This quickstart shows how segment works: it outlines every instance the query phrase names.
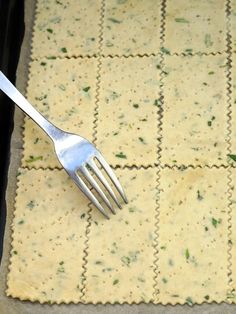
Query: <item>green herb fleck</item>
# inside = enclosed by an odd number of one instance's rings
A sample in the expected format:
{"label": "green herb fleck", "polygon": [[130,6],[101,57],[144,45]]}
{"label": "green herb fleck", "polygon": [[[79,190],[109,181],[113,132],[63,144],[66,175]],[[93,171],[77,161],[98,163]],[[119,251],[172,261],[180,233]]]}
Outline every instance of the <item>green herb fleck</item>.
{"label": "green herb fleck", "polygon": [[114,23],[118,24],[122,23],[122,22],[114,18],[108,18],[108,20]]}
{"label": "green herb fleck", "polygon": [[56,56],[50,56],[46,57],[48,60],[52,60],[56,59]]}
{"label": "green herb fleck", "polygon": [[62,84],[61,83],[58,87],[63,91],[67,90],[66,89],[66,87]]}
{"label": "green herb fleck", "polygon": [[204,296],[205,300],[209,300],[210,296],[209,298],[209,295],[205,295],[207,296]]}
{"label": "green herb fleck", "polygon": [[154,102],[154,106],[161,106],[161,100],[159,99],[155,99]]}
{"label": "green herb fleck", "polygon": [[166,246],[161,246],[160,249],[165,250],[166,250]]}
{"label": "green herb fleck", "polygon": [[209,34],[205,34],[204,41],[205,44],[207,48],[211,47],[213,44],[211,37],[211,35]]}
{"label": "green herb fleck", "polygon": [[52,33],[53,33],[53,30],[49,28],[47,28],[47,32]]}
{"label": "green herb fleck", "polygon": [[82,219],[85,218],[85,213],[81,214],[80,218]]}
{"label": "green herb fleck", "polygon": [[170,50],[164,47],[161,47],[160,49],[162,53],[169,55],[170,55]]}
{"label": "green herb fleck", "polygon": [[187,297],[186,300],[187,304],[191,306],[193,305],[193,301],[192,301],[191,297]]}
{"label": "green herb fleck", "polygon": [[63,265],[64,263],[64,261],[60,261],[59,264],[59,265]]}
{"label": "green herb fleck", "polygon": [[212,127],[210,126],[212,126],[212,122],[215,120],[215,116],[212,116],[211,120],[210,120],[207,122],[208,126]]}
{"label": "green herb fleck", "polygon": [[175,22],[180,23],[189,23],[189,21],[187,19],[183,18],[175,18]]}
{"label": "green herb fleck", "polygon": [[18,223],[19,225],[20,223],[20,225],[24,223],[24,220],[20,220]]}
{"label": "green herb fleck", "polygon": [[187,248],[185,251],[185,256],[187,260],[189,259],[190,255],[189,250]]}
{"label": "green herb fleck", "polygon": [[89,91],[91,87],[89,86],[88,86],[84,88],[83,89],[84,92],[88,92]]}
{"label": "green herb fleck", "polygon": [[113,285],[115,285],[119,283],[119,281],[120,280],[116,279],[113,281]]}
{"label": "green herb fleck", "polygon": [[35,201],[33,200],[32,200],[27,204],[27,208],[28,207],[31,209],[33,209],[35,205]]}
{"label": "green herb fleck", "polygon": [[47,63],[45,62],[41,62],[40,65],[42,66],[46,66]]}
{"label": "green herb fleck", "polygon": [[227,156],[233,160],[234,161],[236,161],[236,155],[234,154],[228,154]]}
{"label": "green herb fleck", "polygon": [[15,250],[14,249],[13,254],[17,255],[19,253]]}
{"label": "green herb fleck", "polygon": [[162,282],[166,284],[168,282],[166,278],[162,278]]}
{"label": "green herb fleck", "polygon": [[34,144],[37,144],[39,140],[39,138],[37,137],[34,142]]}
{"label": "green herb fleck", "polygon": [[199,190],[197,190],[197,198],[199,201],[203,200],[203,196],[201,195]]}
{"label": "green herb fleck", "polygon": [[43,156],[39,156],[33,157],[35,156],[29,156],[29,159],[26,160],[27,164],[28,163],[34,162],[39,160],[43,160]]}
{"label": "green herb fleck", "polygon": [[127,159],[127,156],[122,152],[119,153],[114,155],[118,158]]}
{"label": "green herb fleck", "polygon": [[214,71],[210,71],[209,73],[208,71],[208,75],[212,75],[216,73]]}
{"label": "green herb fleck", "polygon": [[133,104],[134,109],[135,108],[139,108],[139,105],[137,104]]}
{"label": "green herb fleck", "polygon": [[146,143],[142,137],[138,137],[139,141],[144,144]]}
{"label": "green herb fleck", "polygon": [[193,51],[193,49],[191,48],[186,48],[185,51],[186,53],[190,53],[190,55]]}
{"label": "green herb fleck", "polygon": [[60,52],[67,53],[67,49],[64,47],[62,47],[61,50],[62,51]]}
{"label": "green herb fleck", "polygon": [[218,220],[213,217],[211,221],[213,226],[216,228],[218,224],[222,223],[221,222],[221,219],[218,219]]}

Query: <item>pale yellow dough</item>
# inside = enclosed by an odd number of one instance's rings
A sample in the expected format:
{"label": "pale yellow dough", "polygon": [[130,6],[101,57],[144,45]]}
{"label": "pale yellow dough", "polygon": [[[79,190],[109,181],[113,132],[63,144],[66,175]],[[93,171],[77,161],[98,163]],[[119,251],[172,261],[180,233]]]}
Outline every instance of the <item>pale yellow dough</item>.
{"label": "pale yellow dough", "polygon": [[162,123],[162,153],[161,160],[163,164],[174,165],[216,165],[227,164],[227,136],[228,132],[227,127],[227,112],[228,108],[226,92],[226,74],[225,69],[227,61],[225,54],[218,56],[196,56],[192,57],[170,56],[165,56],[165,76],[163,80],[164,100],[164,109]]}
{"label": "pale yellow dough", "polygon": [[196,303],[216,301],[219,302],[226,298],[228,283],[227,275],[228,257],[228,218],[227,169],[198,169],[181,170],[175,169],[165,169],[161,171],[160,180],[160,203],[158,249],[158,269],[159,273],[158,280],[158,285],[160,293],[158,301],[162,303]]}
{"label": "pale yellow dough", "polygon": [[157,114],[160,104],[159,98],[160,86],[160,82],[159,57],[145,57],[143,58],[108,58],[102,59],[101,76],[101,81],[98,110],[97,133],[97,144],[100,149],[109,162],[113,165],[153,165],[157,160],[157,141],[158,129]]}
{"label": "pale yellow dough", "polygon": [[117,302],[121,303],[126,302],[130,303],[135,302],[149,302],[153,298],[154,275],[154,253],[156,202],[156,174],[154,169],[141,170],[118,170],[117,173],[126,191],[130,203],[126,206],[108,221],[103,219],[97,211],[92,213],[91,225],[89,233],[88,253],[86,269],[85,296],[85,301],[94,303],[101,302]]}
{"label": "pale yellow dough", "polygon": [[80,302],[82,296],[83,276],[83,260],[85,245],[85,231],[87,223],[88,202],[72,181],[63,170],[33,170],[19,169],[19,178],[16,202],[15,216],[13,222],[13,238],[11,254],[10,272],[8,276],[8,282],[7,295],[26,300],[45,302],[68,302],[72,300],[75,302]]}
{"label": "pale yellow dough", "polygon": [[[30,74],[27,91],[27,97],[32,104],[46,117],[58,127],[70,132],[75,133],[92,141],[95,102],[96,84],[96,59],[92,58],[85,58],[83,59],[65,59],[33,61],[30,67]],[[48,136],[31,120],[27,118],[25,123],[24,138],[24,156],[22,162],[23,166],[31,168],[38,167],[48,168],[61,167],[54,152],[53,146]]]}
{"label": "pale yellow dough", "polygon": [[47,56],[57,56],[64,57],[66,56],[93,55],[98,53],[99,37],[99,25],[101,1],[99,0],[72,0],[68,1],[58,0],[42,0],[38,1],[36,19],[34,29],[34,33],[32,45],[32,58],[35,59]]}
{"label": "pale yellow dough", "polygon": [[110,1],[105,1],[105,6],[103,30],[102,53],[106,55],[126,55],[149,54],[156,53],[160,48],[160,19],[161,15],[160,8],[160,0],[128,0],[130,1],[122,0],[112,0]]}
{"label": "pale yellow dough", "polygon": [[174,0],[166,1],[165,37],[165,41],[164,44],[166,48],[170,50],[171,53],[191,53],[202,52],[206,53],[217,52],[221,52],[225,51],[226,39],[226,1],[202,0],[184,0],[178,1]]}

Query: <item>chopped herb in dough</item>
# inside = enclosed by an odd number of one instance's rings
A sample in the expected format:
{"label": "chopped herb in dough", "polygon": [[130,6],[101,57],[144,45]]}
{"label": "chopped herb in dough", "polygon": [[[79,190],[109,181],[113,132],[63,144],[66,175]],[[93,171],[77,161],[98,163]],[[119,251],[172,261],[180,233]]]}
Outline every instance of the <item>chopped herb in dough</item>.
{"label": "chopped herb in dough", "polygon": [[47,32],[52,33],[53,33],[53,30],[49,28],[47,28]]}
{"label": "chopped herb in dough", "polygon": [[221,219],[218,219],[218,220],[213,217],[212,220],[212,224],[216,229],[218,225],[219,224],[221,223]]}
{"label": "chopped herb in dough", "polygon": [[133,107],[137,109],[138,107],[139,109],[139,105],[137,104],[133,104]]}
{"label": "chopped herb in dough", "polygon": [[114,18],[108,18],[108,20],[114,23],[118,24],[122,23],[122,22]]}
{"label": "chopped herb in dough", "polygon": [[189,259],[190,255],[189,250],[187,248],[185,251],[185,256],[187,260]]}
{"label": "chopped herb in dough", "polygon": [[18,223],[19,225],[20,223],[20,225],[24,223],[24,220],[20,220]]}
{"label": "chopped herb in dough", "polygon": [[34,208],[35,204],[35,202],[36,201],[32,200],[27,204],[27,207],[31,208],[30,209]]}
{"label": "chopped herb in dough", "polygon": [[58,87],[63,91],[67,90],[66,89],[66,87],[62,84],[61,83]]}
{"label": "chopped herb in dough", "polygon": [[191,306],[193,305],[193,302],[191,297],[187,297],[186,300],[187,304]]}
{"label": "chopped herb in dough", "polygon": [[175,22],[180,23],[189,23],[189,21],[187,19],[183,18],[175,18]]}
{"label": "chopped herb in dough", "polygon": [[83,89],[84,92],[88,92],[90,90],[90,86],[88,86],[84,88]]}
{"label": "chopped herb in dough", "polygon": [[142,137],[140,137],[138,138],[141,143],[146,144],[146,143]]}
{"label": "chopped herb in dough", "polygon": [[234,154],[228,154],[228,157],[232,159],[234,161],[236,161],[236,155]]}
{"label": "chopped herb in dough", "polygon": [[55,60],[56,58],[56,56],[50,56],[46,57],[48,60]]}
{"label": "chopped herb in dough", "polygon": [[113,285],[115,285],[119,283],[119,281],[120,280],[116,279],[113,281]]}
{"label": "chopped herb in dough", "polygon": [[62,51],[60,52],[67,53],[67,49],[64,47],[62,47],[61,50]]}
{"label": "chopped herb in dough", "polygon": [[204,41],[206,47],[208,48],[212,46],[213,44],[211,37],[211,35],[209,34],[205,34]]}
{"label": "chopped herb in dough", "polygon": [[159,99],[155,99],[154,104],[154,106],[161,106],[161,100]]}
{"label": "chopped herb in dough", "polygon": [[47,63],[45,62],[41,62],[40,65],[42,66],[46,66]]}
{"label": "chopped herb in dough", "polygon": [[127,159],[127,156],[122,152],[119,153],[114,155],[118,158]]}
{"label": "chopped herb in dough", "polygon": [[199,201],[203,200],[203,196],[201,195],[199,190],[197,190],[197,198]]}
{"label": "chopped herb in dough", "polygon": [[160,49],[162,53],[169,55],[170,55],[170,50],[164,47],[161,47]]}
{"label": "chopped herb in dough", "polygon": [[39,156],[33,157],[35,156],[29,156],[29,159],[25,161],[27,162],[25,163],[31,163],[36,161],[44,159],[43,158],[43,156]]}

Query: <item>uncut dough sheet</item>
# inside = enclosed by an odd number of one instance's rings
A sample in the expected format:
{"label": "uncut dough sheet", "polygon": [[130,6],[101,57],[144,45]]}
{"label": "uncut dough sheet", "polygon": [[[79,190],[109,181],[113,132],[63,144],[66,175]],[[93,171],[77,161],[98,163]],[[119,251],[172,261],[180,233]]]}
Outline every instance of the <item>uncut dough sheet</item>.
{"label": "uncut dough sheet", "polygon": [[26,96],[35,107],[59,127],[81,135],[96,144],[115,171],[130,201],[109,220],[105,220],[80,192],[62,169],[55,156],[52,144],[42,131],[28,118],[24,122],[24,149],[21,167],[18,172],[18,185],[12,229],[13,235],[6,294],[11,297],[44,303],[133,303],[190,304],[209,302],[236,302],[236,278],[235,187],[235,163],[228,155],[236,155],[235,128],[236,66],[236,1],[155,1],[151,0],[51,1],[38,0],[35,20],[29,76]]}

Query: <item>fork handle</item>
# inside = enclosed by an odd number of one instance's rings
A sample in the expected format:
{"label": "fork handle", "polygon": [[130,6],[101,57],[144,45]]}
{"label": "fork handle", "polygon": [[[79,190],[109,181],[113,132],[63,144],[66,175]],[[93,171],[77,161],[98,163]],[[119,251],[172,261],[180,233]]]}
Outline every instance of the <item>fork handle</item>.
{"label": "fork handle", "polygon": [[55,141],[62,131],[51,123],[32,106],[26,99],[15,87],[0,70],[0,89],[23,111],[37,123],[49,136],[53,141]]}

